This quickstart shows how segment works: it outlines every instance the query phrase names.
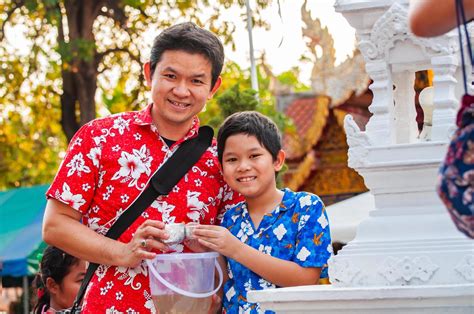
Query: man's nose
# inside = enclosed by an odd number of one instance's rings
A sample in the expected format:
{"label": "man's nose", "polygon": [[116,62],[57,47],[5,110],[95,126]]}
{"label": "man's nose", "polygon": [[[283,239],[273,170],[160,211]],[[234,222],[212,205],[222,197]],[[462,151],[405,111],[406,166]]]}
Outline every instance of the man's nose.
{"label": "man's nose", "polygon": [[178,84],[174,87],[173,92],[174,94],[179,97],[182,98],[186,97],[190,95],[190,92],[186,82],[181,81],[177,83]]}

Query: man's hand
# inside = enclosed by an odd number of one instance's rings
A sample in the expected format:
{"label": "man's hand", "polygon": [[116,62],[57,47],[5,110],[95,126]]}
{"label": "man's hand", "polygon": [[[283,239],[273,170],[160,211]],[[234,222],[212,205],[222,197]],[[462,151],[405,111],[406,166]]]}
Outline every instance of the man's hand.
{"label": "man's hand", "polygon": [[198,240],[199,244],[200,244],[227,257],[233,258],[237,255],[244,244],[234,236],[230,232],[229,230],[225,228],[220,226],[210,225],[199,225],[194,230],[193,234]]}
{"label": "man's hand", "polygon": [[152,251],[161,251],[165,252],[169,250],[168,246],[161,241],[167,239],[170,237],[164,230],[164,224],[162,221],[152,220],[147,220],[139,227],[137,229],[131,241],[124,246],[122,251],[124,264],[131,268],[136,267],[145,259],[152,259],[157,255]]}

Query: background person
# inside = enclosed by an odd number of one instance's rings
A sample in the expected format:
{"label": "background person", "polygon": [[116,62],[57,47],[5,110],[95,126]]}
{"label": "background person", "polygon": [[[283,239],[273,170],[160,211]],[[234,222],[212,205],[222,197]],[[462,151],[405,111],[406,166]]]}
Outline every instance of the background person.
{"label": "background person", "polygon": [[52,313],[72,307],[79,288],[85,275],[86,267],[86,262],[68,254],[57,248],[49,245],[44,251],[40,263],[40,268],[38,274],[36,275],[33,283],[37,290],[37,300],[33,310],[34,314]]}
{"label": "background person", "polygon": [[[439,36],[453,29],[457,26],[456,13],[456,0],[410,0],[409,13],[409,26],[415,36],[426,37],[430,37]],[[474,0],[463,0],[464,7],[467,21],[474,18]]]}

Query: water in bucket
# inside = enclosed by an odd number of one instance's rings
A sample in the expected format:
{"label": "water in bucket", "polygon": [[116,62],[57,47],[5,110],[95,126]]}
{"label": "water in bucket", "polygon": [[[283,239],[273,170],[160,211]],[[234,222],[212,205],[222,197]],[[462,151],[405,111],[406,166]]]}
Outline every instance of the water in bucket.
{"label": "water in bucket", "polygon": [[[212,295],[216,293],[222,284],[222,271],[217,261],[218,253],[212,252],[204,253],[161,254],[151,260],[146,260],[149,268],[150,287],[152,298],[156,308],[160,314],[167,313],[177,314],[180,313],[208,313],[210,308]],[[214,279],[214,269],[217,268],[220,279],[216,289]]]}

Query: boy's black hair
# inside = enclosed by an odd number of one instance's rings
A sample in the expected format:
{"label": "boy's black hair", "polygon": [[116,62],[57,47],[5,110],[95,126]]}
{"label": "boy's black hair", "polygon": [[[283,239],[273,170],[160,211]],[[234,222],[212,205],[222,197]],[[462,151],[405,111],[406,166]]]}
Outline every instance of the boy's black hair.
{"label": "boy's black hair", "polygon": [[157,36],[154,40],[150,56],[150,63],[151,77],[153,77],[154,70],[161,59],[162,54],[167,50],[182,51],[192,54],[200,54],[209,60],[212,66],[212,72],[211,89],[213,88],[222,70],[224,59],[224,51],[222,43],[216,35],[211,32],[201,28],[191,22],[186,22],[169,27]]}
{"label": "boy's black hair", "polygon": [[38,295],[38,299],[34,307],[33,313],[38,314],[42,313],[43,306],[47,310],[50,305],[50,294],[46,286],[46,282],[49,277],[53,279],[57,284],[61,284],[65,276],[71,271],[71,266],[79,264],[79,259],[53,246],[48,246],[44,251],[40,263],[40,268],[34,279],[33,284],[37,290],[42,291]]}
{"label": "boy's black hair", "polygon": [[279,152],[282,148],[281,139],[281,135],[276,124],[269,118],[255,111],[245,111],[232,114],[222,124],[219,129],[217,137],[217,146],[218,158],[221,164],[226,141],[231,135],[244,134],[256,137],[259,142],[272,156],[273,161],[275,161]]}

